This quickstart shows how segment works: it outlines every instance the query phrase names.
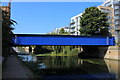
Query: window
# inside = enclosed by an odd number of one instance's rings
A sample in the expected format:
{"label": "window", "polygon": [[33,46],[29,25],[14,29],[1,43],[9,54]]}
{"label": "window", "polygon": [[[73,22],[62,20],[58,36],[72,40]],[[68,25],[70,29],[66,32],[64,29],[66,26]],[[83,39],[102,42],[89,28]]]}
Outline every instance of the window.
{"label": "window", "polygon": [[74,19],[71,21],[74,22]]}

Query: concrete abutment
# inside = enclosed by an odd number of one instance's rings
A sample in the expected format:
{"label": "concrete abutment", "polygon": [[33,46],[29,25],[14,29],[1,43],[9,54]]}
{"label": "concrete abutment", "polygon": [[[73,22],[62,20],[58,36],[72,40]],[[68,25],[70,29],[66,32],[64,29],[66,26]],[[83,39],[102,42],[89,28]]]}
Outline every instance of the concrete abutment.
{"label": "concrete abutment", "polygon": [[109,46],[107,50],[107,52],[105,48],[106,47],[99,47],[99,51],[100,57],[103,53],[104,51],[105,53],[105,54],[104,58],[109,59],[111,59],[120,60],[120,46],[116,46],[118,45],[114,46]]}
{"label": "concrete abutment", "polygon": [[82,50],[83,50],[78,56],[81,58],[102,58],[103,60],[103,58],[107,59],[111,59],[120,60],[120,46],[116,46],[118,45],[114,46],[82,46]]}

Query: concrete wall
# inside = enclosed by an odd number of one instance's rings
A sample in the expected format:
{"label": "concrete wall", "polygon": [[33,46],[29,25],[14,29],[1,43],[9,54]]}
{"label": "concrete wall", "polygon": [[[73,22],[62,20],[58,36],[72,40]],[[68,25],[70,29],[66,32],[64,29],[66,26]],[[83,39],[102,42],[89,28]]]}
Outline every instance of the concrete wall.
{"label": "concrete wall", "polygon": [[109,46],[107,50],[107,47],[99,47],[99,57],[101,57],[109,59],[113,59],[120,60],[120,46]]}
{"label": "concrete wall", "polygon": [[77,55],[81,58],[103,58],[101,59],[105,58],[110,59],[120,60],[120,46],[82,46],[82,50],[84,50],[79,54]]}

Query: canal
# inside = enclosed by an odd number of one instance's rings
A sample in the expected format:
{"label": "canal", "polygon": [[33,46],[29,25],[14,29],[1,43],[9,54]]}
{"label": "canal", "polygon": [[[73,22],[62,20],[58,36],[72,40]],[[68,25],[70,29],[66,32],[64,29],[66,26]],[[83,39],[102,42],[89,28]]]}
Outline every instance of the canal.
{"label": "canal", "polygon": [[86,80],[90,79],[95,80],[99,79],[110,80],[117,80],[115,79],[120,78],[120,73],[119,69],[120,65],[120,61],[104,59],[81,59],[76,56],[42,56],[38,57],[30,55],[19,55],[18,57],[22,60],[25,65],[27,66],[33,71],[35,78],[38,78],[42,80]]}

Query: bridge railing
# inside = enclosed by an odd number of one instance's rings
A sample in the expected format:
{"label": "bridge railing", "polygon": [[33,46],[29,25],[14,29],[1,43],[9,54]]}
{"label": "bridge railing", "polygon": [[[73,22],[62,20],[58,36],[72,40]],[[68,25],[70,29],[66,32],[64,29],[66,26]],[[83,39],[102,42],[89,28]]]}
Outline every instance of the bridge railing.
{"label": "bridge railing", "polygon": [[15,34],[15,40],[14,38],[15,45],[92,45],[107,46],[111,46],[115,45],[115,40],[113,36],[85,36],[69,35],[41,35],[25,34]]}

